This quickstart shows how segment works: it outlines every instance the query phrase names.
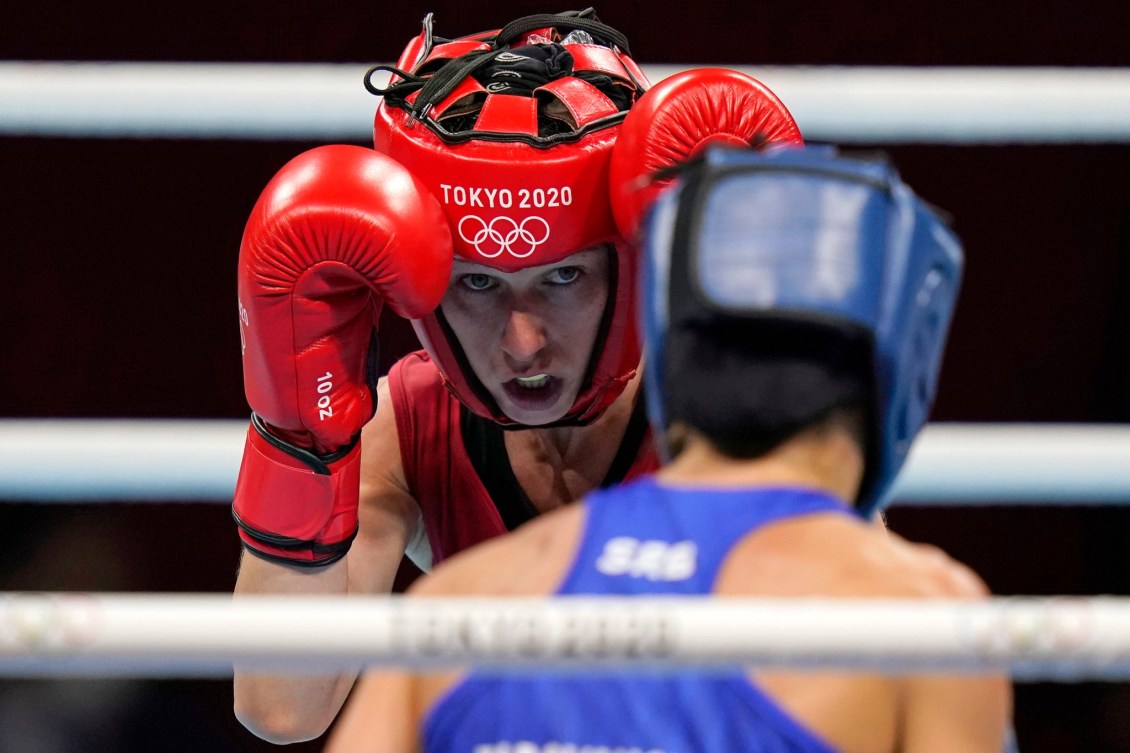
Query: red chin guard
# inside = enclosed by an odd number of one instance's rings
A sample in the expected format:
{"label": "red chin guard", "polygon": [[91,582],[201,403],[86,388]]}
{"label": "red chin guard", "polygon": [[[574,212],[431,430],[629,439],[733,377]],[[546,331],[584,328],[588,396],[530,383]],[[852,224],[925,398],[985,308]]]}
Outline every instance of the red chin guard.
{"label": "red chin guard", "polygon": [[[636,250],[624,241],[613,218],[609,187],[609,158],[628,106],[650,85],[620,44],[605,44],[561,32],[592,30],[594,39],[608,41],[600,32],[606,27],[580,13],[522,18],[498,32],[487,32],[436,44],[428,15],[422,33],[410,42],[401,57],[393,81],[376,111],[374,147],[398,161],[424,182],[440,202],[449,223],[456,257],[507,272],[553,263],[579,251],[606,243],[614,250],[609,298],[584,384],[566,416],[554,425],[587,423],[599,416],[620,394],[639,366],[640,348],[635,324]],[[476,413],[505,425],[517,425],[498,406],[471,370],[460,345],[437,311],[412,323],[454,395]],[[462,71],[476,60],[519,62],[528,46],[557,42],[571,58],[571,70],[522,93],[511,93],[503,77],[497,86]],[[398,84],[415,91],[401,97],[392,94]],[[440,76],[449,81],[438,97],[434,96]]]}

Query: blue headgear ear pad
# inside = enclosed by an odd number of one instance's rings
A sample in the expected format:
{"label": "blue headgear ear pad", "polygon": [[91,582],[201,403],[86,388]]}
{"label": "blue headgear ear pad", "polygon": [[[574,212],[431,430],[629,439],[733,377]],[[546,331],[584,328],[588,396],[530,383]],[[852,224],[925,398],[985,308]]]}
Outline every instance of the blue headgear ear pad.
{"label": "blue headgear ear pad", "polygon": [[861,405],[870,416],[867,468],[856,507],[867,517],[882,503],[931,407],[961,276],[963,256],[959,241],[934,211],[914,195],[887,162],[849,159],[826,147],[758,152],[717,147],[683,170],[678,180],[656,201],[643,228],[645,257],[641,316],[645,342],[647,393],[652,421],[660,437],[671,419],[683,421],[713,437],[755,436],[772,445],[839,405]]}

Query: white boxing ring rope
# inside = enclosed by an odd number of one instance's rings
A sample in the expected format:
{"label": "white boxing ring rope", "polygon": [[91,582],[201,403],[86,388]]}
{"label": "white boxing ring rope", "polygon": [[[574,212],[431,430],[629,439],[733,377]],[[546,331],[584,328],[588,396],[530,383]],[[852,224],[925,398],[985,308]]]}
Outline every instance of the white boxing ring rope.
{"label": "white boxing ring rope", "polygon": [[[126,420],[4,419],[0,421],[0,500],[56,502],[181,500],[230,503],[248,423],[237,420]],[[928,425],[916,443],[892,496],[895,505],[1038,504],[1130,504],[1130,425],[1037,424],[959,424],[935,423]]]}
{"label": "white boxing ring rope", "polygon": [[[0,61],[0,135],[103,137],[281,139],[370,142],[375,99],[360,84],[368,64],[77,63]],[[808,139],[844,143],[1106,143],[1130,141],[1130,68],[799,67],[733,65],[770,86],[788,106]],[[644,65],[645,73],[655,82],[685,68],[678,65]]]}
{"label": "white boxing ring rope", "polygon": [[[916,671],[1005,671],[1018,680],[1130,680],[1130,598],[996,598],[981,602],[788,599],[601,598],[428,600],[399,597],[233,597],[229,595],[0,593],[0,677],[99,676],[168,677],[230,677],[233,663],[250,670],[316,672],[371,666],[605,667],[635,664],[658,670],[737,663],[766,668],[870,670],[895,674]],[[0,498],[52,501],[185,498],[229,503],[246,425],[243,421],[130,421],[0,420]],[[1110,502],[1130,500],[1130,426],[931,425],[916,445],[899,488],[921,502],[1003,501]]]}
{"label": "white boxing ring rope", "polygon": [[159,677],[231,676],[233,663],[255,671],[323,672],[367,666],[429,667],[488,666],[520,670],[538,667],[602,668],[632,665],[663,669],[741,664],[764,668],[871,670],[891,674],[918,672],[1006,672],[1020,680],[1130,679],[1130,598],[998,598],[983,602],[786,599],[607,598],[567,597],[552,599],[411,599],[403,597],[240,597],[214,595],[0,594],[0,676],[106,675]]}

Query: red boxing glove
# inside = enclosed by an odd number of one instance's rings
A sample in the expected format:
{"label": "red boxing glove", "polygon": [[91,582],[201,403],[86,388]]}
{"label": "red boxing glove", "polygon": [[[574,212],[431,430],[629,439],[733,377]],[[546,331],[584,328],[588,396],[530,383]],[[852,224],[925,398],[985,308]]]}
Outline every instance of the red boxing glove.
{"label": "red boxing glove", "polygon": [[438,307],[448,284],[453,254],[449,230],[441,207],[424,185],[394,160],[367,148],[338,145],[309,150],[284,166],[268,185],[254,207],[243,236],[238,269],[238,290],[245,392],[253,413],[232,508],[244,546],[263,557],[299,565],[326,565],[345,555],[357,530],[361,429],[375,411],[376,359],[376,324],[384,301],[403,317],[418,318]]}
{"label": "red boxing glove", "polygon": [[642,217],[657,194],[670,182],[670,178],[653,179],[657,173],[690,159],[710,144],[722,143],[734,145],[803,144],[800,131],[784,104],[762,83],[737,71],[715,68],[705,68],[685,71],[665,79],[646,92],[628,112],[611,156],[610,171],[611,202],[617,225],[623,237],[634,241]]}

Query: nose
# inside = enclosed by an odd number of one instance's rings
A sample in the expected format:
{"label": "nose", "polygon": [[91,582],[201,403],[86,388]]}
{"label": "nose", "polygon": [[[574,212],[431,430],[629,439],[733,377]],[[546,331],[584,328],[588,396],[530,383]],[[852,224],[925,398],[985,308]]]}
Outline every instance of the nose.
{"label": "nose", "polygon": [[533,366],[539,354],[545,348],[547,341],[544,323],[540,317],[529,311],[515,310],[510,312],[501,339],[501,347],[510,367],[518,371]]}

